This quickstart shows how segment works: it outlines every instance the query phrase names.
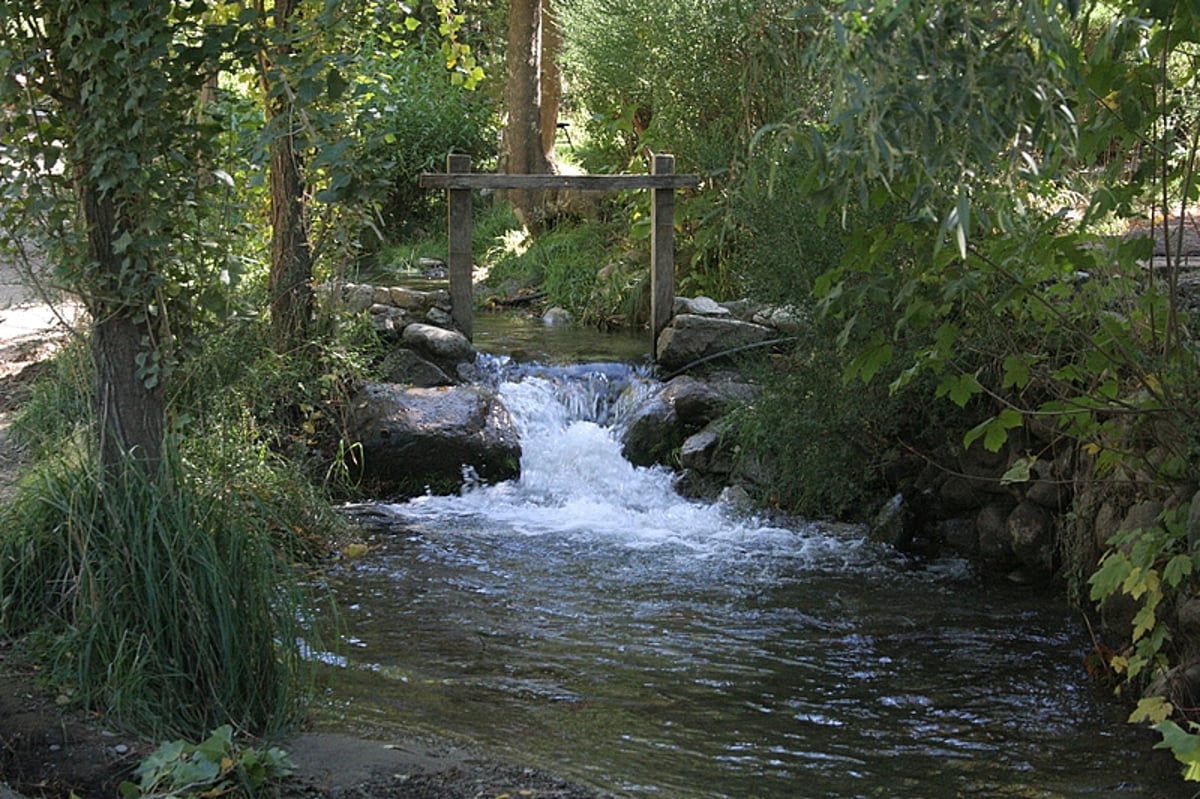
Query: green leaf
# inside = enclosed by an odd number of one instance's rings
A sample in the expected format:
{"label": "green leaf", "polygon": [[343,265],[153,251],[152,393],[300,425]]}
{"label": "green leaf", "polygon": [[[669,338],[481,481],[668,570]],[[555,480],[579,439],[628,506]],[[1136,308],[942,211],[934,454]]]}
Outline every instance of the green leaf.
{"label": "green leaf", "polygon": [[1006,408],[999,415],[986,434],[984,442],[985,448],[993,452],[999,451],[1008,438],[1008,430],[1022,427],[1023,421],[1021,413],[1011,408]]}
{"label": "green leaf", "polygon": [[1157,623],[1156,611],[1156,603],[1146,602],[1135,615],[1133,619],[1132,641],[1136,642],[1156,627]]}
{"label": "green leaf", "polygon": [[882,342],[870,348],[857,359],[857,371],[863,383],[869,383],[882,366],[892,359],[893,349],[890,343]]}
{"label": "green leaf", "polygon": [[1022,414],[1014,409],[1006,408],[999,414],[975,426],[964,436],[963,443],[964,448],[968,448],[982,436],[985,449],[991,452],[998,452],[1008,440],[1008,431],[1023,424]]}
{"label": "green leaf", "polygon": [[1028,482],[1031,478],[1031,469],[1037,460],[1036,456],[1026,456],[1017,459],[1005,472],[1002,476],[1000,480],[1001,485],[1007,485]]}
{"label": "green leaf", "polygon": [[1163,569],[1163,579],[1171,588],[1177,588],[1182,584],[1183,580],[1194,572],[1195,563],[1191,554],[1177,554],[1169,560]]}
{"label": "green leaf", "polygon": [[1162,696],[1151,696],[1140,699],[1135,709],[1128,718],[1128,723],[1136,724],[1148,721],[1152,724],[1159,724],[1168,718],[1174,711],[1173,705]]}
{"label": "green leaf", "polygon": [[218,761],[232,750],[233,729],[231,725],[225,724],[213,730],[207,739],[197,746],[197,751],[206,757]]}
{"label": "green leaf", "polygon": [[1200,763],[1200,735],[1185,730],[1176,723],[1169,720],[1164,720],[1155,725],[1154,729],[1162,736],[1162,740],[1154,746],[1158,749],[1170,749],[1176,760],[1188,767],[1185,777],[1194,780],[1198,778],[1189,776]]}
{"label": "green leaf", "polygon": [[[871,339],[871,343],[866,345],[863,349],[850,363],[846,368],[845,378],[847,383],[856,377],[863,379],[863,383],[870,383],[880,369],[892,359],[892,345],[883,340],[883,336],[877,332]],[[848,339],[848,332],[845,328],[842,332]]]}
{"label": "green leaf", "polygon": [[1124,552],[1118,550],[1110,552],[1102,558],[1099,569],[1088,579],[1091,586],[1090,595],[1091,601],[1100,602],[1115,594],[1128,577],[1132,569],[1132,563]]}
{"label": "green leaf", "polygon": [[973,374],[963,374],[958,376],[950,375],[944,376],[936,391],[937,396],[946,396],[960,408],[965,407],[969,400],[982,391],[982,387]]}
{"label": "green leaf", "polygon": [[1021,354],[1012,354],[1005,358],[1003,365],[1004,374],[1002,380],[1002,388],[1013,388],[1024,389],[1030,382],[1030,371],[1029,364],[1025,356]]}

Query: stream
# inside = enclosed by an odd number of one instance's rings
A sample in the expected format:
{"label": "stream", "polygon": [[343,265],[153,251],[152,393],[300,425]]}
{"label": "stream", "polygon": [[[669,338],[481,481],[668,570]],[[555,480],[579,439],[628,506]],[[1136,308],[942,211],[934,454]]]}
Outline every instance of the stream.
{"label": "stream", "polygon": [[517,420],[524,452],[520,480],[494,485],[467,484],[458,496],[426,496],[401,504],[372,506],[372,551],[331,575],[344,618],[344,647],[327,657],[331,698],[320,724],[355,731],[423,731],[462,738],[495,753],[622,795],[638,797],[1189,797],[1167,755],[1147,755],[1152,738],[1122,722],[1128,709],[1089,681],[1081,661],[1091,647],[1081,617],[1058,596],[980,577],[960,560],[908,561],[866,542],[862,528],[811,522],[782,523],[742,515],[728,506],[685,501],[673,491],[670,471],[633,467],[621,457],[614,431],[639,392],[654,390],[654,383],[630,367],[522,367],[501,358],[492,361],[505,403]]}

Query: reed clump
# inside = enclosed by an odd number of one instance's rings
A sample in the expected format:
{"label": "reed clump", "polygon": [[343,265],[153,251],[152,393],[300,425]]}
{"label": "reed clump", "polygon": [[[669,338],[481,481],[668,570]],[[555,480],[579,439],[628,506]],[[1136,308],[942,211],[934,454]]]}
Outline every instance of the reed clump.
{"label": "reed clump", "polygon": [[0,506],[0,636],[20,640],[43,665],[44,678],[63,696],[84,707],[104,713],[111,723],[155,738],[186,737],[230,723],[242,733],[267,735],[297,723],[310,693],[311,675],[301,648],[316,644],[309,622],[319,601],[307,587],[308,548],[334,534],[339,521],[319,488],[267,443],[268,437],[231,389],[218,393],[224,401],[189,417],[187,430],[169,435],[161,465],[152,472],[136,461],[102,474],[85,401],[87,381],[75,381],[77,392],[67,390],[79,354],[66,351],[34,395],[16,429],[31,452],[33,463],[23,474],[10,501]]}

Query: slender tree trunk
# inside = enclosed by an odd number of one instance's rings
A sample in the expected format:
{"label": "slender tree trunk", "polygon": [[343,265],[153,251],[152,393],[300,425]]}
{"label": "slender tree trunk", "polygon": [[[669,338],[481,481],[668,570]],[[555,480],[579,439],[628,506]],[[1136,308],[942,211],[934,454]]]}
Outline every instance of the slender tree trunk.
{"label": "slender tree trunk", "polygon": [[[282,352],[298,349],[307,342],[313,309],[312,276],[312,260],[307,222],[302,158],[296,146],[294,106],[286,86],[271,87],[268,83],[272,74],[281,82],[287,79],[279,72],[266,69],[264,73],[269,121],[272,132],[270,147],[270,187],[272,238],[271,263],[269,284],[272,327],[277,346]],[[301,0],[277,0],[274,11],[276,30],[281,39],[277,47],[280,55],[290,52],[291,19]]]}
{"label": "slender tree trunk", "polygon": [[[165,404],[161,382],[153,372],[143,370],[160,346],[145,309],[102,299],[92,299],[89,305],[92,322],[91,352],[95,371],[95,399],[99,428],[101,464],[107,474],[117,474],[129,461],[143,465],[148,475],[155,475],[162,456]],[[88,234],[89,260],[99,265],[99,273],[111,287],[120,288],[122,256],[113,249],[114,236],[127,227],[120,222],[111,198],[102,196],[83,178],[80,193],[84,221]]]}
{"label": "slender tree trunk", "polygon": [[[517,174],[547,174],[553,172],[553,134],[557,117],[558,90],[556,85],[551,98],[543,95],[543,76],[546,69],[546,35],[549,0],[510,0],[507,38],[505,104],[508,117],[503,136],[505,171]],[[512,190],[508,195],[521,222],[532,231],[537,232],[544,224],[545,192]],[[546,125],[550,127],[549,136],[550,148],[546,147]],[[548,24],[556,31],[557,27],[551,19]],[[551,43],[550,51],[554,54],[555,46]],[[554,79],[557,84],[557,71],[555,66]]]}
{"label": "slender tree trunk", "polygon": [[305,186],[294,138],[290,132],[279,134],[271,143],[271,168],[270,177],[272,244],[270,278],[271,314],[272,326],[276,341],[281,350],[288,351],[299,348],[307,341],[313,309],[312,279],[312,263],[304,201]]}
{"label": "slender tree trunk", "polygon": [[561,23],[553,9],[553,0],[541,0],[542,48],[539,73],[539,101],[541,145],[545,159],[553,172],[555,163],[555,148],[559,108],[562,96],[562,83],[560,58],[563,42]]}

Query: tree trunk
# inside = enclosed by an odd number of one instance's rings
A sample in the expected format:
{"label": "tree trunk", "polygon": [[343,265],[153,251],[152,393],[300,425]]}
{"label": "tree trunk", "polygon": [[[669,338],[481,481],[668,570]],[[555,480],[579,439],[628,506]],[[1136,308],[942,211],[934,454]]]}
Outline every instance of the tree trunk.
{"label": "tree trunk", "polygon": [[[88,305],[92,320],[91,351],[95,373],[95,395],[101,464],[106,474],[116,475],[131,461],[143,466],[148,475],[156,475],[162,454],[165,413],[165,399],[158,375],[144,366],[153,367],[160,342],[156,340],[146,309],[103,299],[103,294]],[[114,236],[128,227],[119,220],[112,198],[103,196],[83,178],[86,170],[80,169],[80,194],[84,223],[88,233],[88,254],[115,295],[120,297],[122,256],[113,249]]]}
{"label": "tree trunk", "polygon": [[545,160],[550,166],[550,171],[554,171],[558,115],[562,94],[561,64],[559,60],[563,44],[563,35],[560,21],[554,12],[551,0],[541,0],[542,50],[539,75],[539,102],[541,145]]}
{"label": "tree trunk", "polygon": [[[507,39],[505,105],[509,117],[502,136],[506,172],[517,174],[547,174],[553,172],[553,135],[557,119],[558,89],[557,64],[551,71],[555,85],[550,96],[545,96],[543,78],[547,71],[546,48],[547,26],[557,32],[557,25],[548,16],[550,0],[510,0]],[[511,190],[508,195],[519,220],[534,233],[543,228],[546,191]],[[549,47],[551,58],[556,57],[555,32]]]}
{"label": "tree trunk", "polygon": [[[267,91],[266,105],[272,130],[270,146],[270,186],[272,245],[269,284],[272,326],[277,348],[282,352],[299,349],[307,343],[313,309],[312,262],[306,215],[305,190],[301,156],[297,150],[293,125],[294,111],[290,91],[272,90],[268,83],[271,73],[279,81],[286,81],[286,76],[268,69],[263,76]],[[300,0],[277,0],[274,11],[276,29],[281,39],[277,47],[280,55],[290,52],[291,18]]]}
{"label": "tree trunk", "polygon": [[272,244],[270,278],[271,316],[274,337],[281,352],[301,348],[307,341],[313,309],[313,297],[311,284],[312,264],[304,202],[305,185],[300,166],[300,159],[291,133],[279,133],[271,143],[271,168],[270,177]]}

